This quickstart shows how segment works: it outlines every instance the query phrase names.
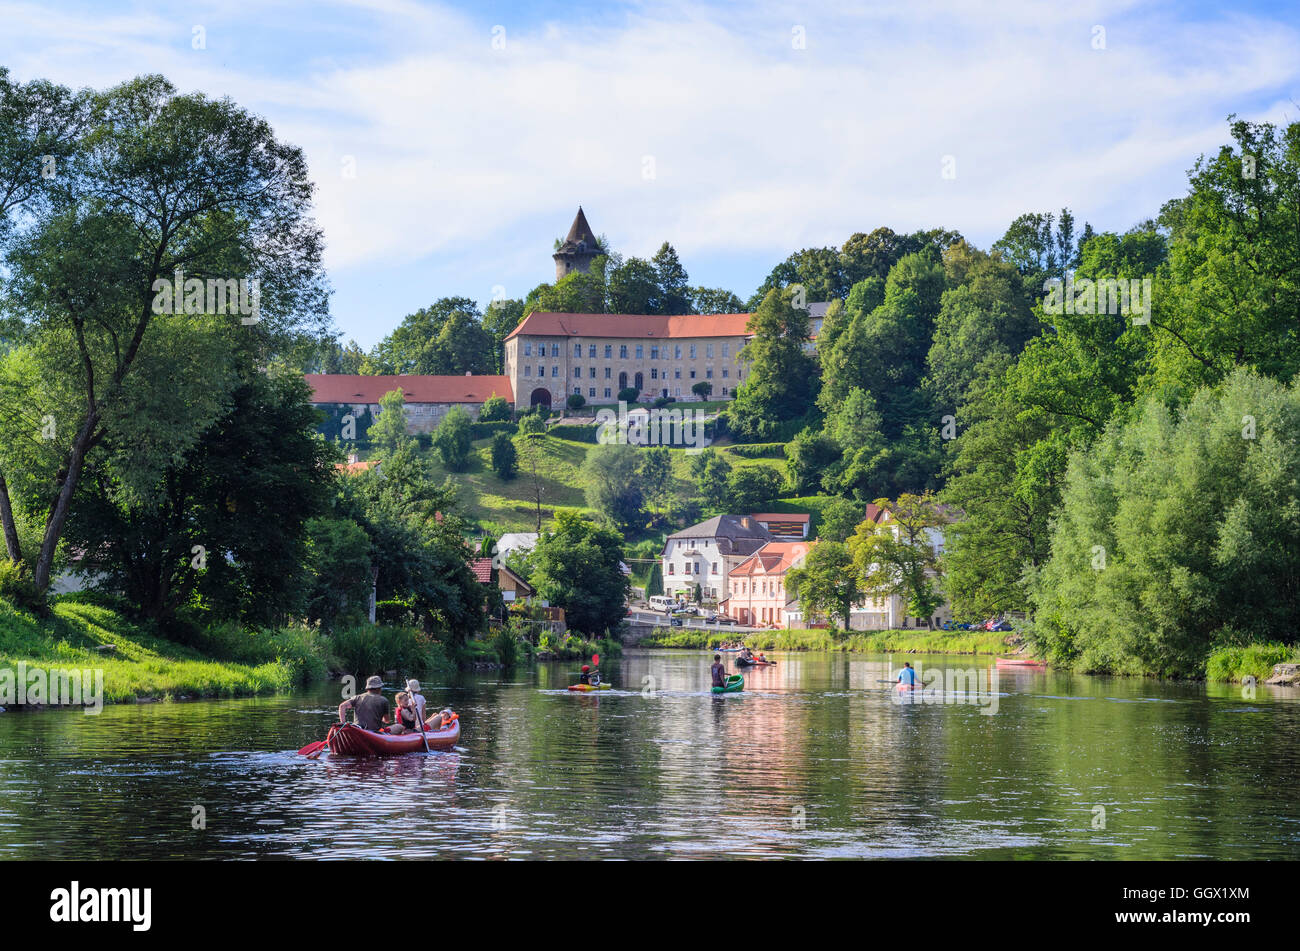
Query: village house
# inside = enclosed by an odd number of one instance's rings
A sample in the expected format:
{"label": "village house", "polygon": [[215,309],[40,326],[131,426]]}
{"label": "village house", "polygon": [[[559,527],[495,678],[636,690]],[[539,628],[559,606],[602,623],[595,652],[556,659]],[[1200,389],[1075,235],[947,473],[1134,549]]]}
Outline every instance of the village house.
{"label": "village house", "polygon": [[320,408],[346,410],[358,418],[368,409],[372,417],[377,418],[380,412],[380,400],[384,395],[399,389],[403,392],[408,433],[432,433],[453,405],[462,407],[473,419],[477,419],[484,403],[492,396],[500,396],[513,405],[515,394],[507,377],[495,375],[393,375],[385,376],[318,374],[307,374],[304,378],[313,391],[312,404]]}
{"label": "village house", "polygon": [[811,518],[809,514],[763,513],[755,513],[750,516],[766,529],[777,540],[794,541],[808,539]]}
{"label": "village house", "polygon": [[716,600],[726,597],[731,570],[772,540],[772,535],[751,516],[720,515],[667,536],[661,557],[665,595],[691,595],[698,583],[703,599]]}
{"label": "village house", "polygon": [[802,566],[808,552],[815,543],[801,542],[773,541],[766,544],[751,556],[731,570],[728,585],[728,596],[721,605],[727,615],[742,625],[761,627],[787,627],[787,606],[791,600],[787,595],[786,578],[788,570]]}

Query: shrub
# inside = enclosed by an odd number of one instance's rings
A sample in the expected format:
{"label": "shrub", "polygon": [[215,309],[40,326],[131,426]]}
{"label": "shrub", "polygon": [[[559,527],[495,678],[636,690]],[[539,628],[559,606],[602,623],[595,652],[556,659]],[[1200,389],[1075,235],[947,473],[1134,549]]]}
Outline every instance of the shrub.
{"label": "shrub", "polygon": [[630,404],[637,402],[641,391],[634,387],[627,387],[622,389],[618,392],[617,399],[622,402]]}
{"label": "shrub", "polygon": [[330,637],[330,646],[340,670],[355,675],[359,681],[370,675],[396,669],[402,676],[448,673],[452,667],[442,644],[430,639],[416,628],[404,626],[381,626],[360,625],[341,629]]}
{"label": "shrub", "polygon": [[18,607],[30,610],[41,606],[29,572],[25,564],[5,559],[0,559],[0,600],[7,601]]}
{"label": "shrub", "polygon": [[566,405],[569,409],[574,410],[580,409],[586,405],[586,399],[579,393],[569,394],[566,400]]}
{"label": "shrub", "polygon": [[491,396],[483,403],[479,415],[479,422],[488,423],[500,421],[509,421],[511,414],[510,406],[502,396]]}
{"label": "shrub", "polygon": [[493,437],[491,445],[491,466],[495,474],[503,480],[508,481],[514,478],[517,473],[517,452],[512,438],[508,433],[498,432]]}

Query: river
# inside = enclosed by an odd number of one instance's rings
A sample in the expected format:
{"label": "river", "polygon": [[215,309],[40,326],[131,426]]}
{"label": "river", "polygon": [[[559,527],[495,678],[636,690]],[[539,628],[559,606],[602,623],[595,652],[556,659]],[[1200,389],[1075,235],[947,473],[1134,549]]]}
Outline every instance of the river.
{"label": "river", "polygon": [[717,697],[708,692],[708,653],[686,651],[633,652],[605,663],[604,674],[619,688],[593,695],[570,694],[576,663],[545,664],[508,674],[472,674],[424,689],[432,707],[451,705],[462,714],[463,735],[457,751],[369,761],[297,757],[296,749],[323,736],[340,698],[337,683],[289,695],[240,700],[108,706],[97,716],[62,710],[0,715],[0,859],[103,859],[308,857],[461,858],[927,857],[1095,859],[1300,858],[1300,692],[1260,687],[1252,698],[1239,687],[995,669],[988,658],[909,656],[925,678],[944,674],[946,686],[903,698],[882,682],[903,656],[775,654],[778,666],[747,672],[744,692]]}

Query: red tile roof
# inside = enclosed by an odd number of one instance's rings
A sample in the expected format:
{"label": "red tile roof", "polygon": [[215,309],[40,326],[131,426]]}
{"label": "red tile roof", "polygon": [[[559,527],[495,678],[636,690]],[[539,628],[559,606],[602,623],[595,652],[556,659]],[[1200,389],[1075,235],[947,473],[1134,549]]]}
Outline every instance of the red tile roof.
{"label": "red tile roof", "polygon": [[750,516],[757,521],[789,522],[802,523],[810,521],[810,514],[768,513],[755,513]]}
{"label": "red tile roof", "polygon": [[806,555],[815,542],[771,542],[729,572],[729,577],[749,576],[761,573],[765,575],[781,575],[794,566],[794,562]]}
{"label": "red tile roof", "polygon": [[362,461],[336,464],[336,469],[345,474],[352,475],[364,472],[379,465],[379,460]]}
{"label": "red tile roof", "polygon": [[579,314],[536,311],[530,314],[507,336],[507,340],[521,334],[548,336],[617,338],[642,338],[731,337],[748,335],[749,314],[682,315],[674,316],[640,315]]}
{"label": "red tile roof", "polygon": [[469,566],[477,581],[484,584],[491,584],[492,559],[488,557],[473,559]]}
{"label": "red tile roof", "polygon": [[397,389],[402,389],[406,403],[481,403],[494,394],[513,402],[512,388],[508,377],[493,375],[401,375],[385,376],[306,374],[304,378],[313,391],[313,403],[377,404],[382,396]]}

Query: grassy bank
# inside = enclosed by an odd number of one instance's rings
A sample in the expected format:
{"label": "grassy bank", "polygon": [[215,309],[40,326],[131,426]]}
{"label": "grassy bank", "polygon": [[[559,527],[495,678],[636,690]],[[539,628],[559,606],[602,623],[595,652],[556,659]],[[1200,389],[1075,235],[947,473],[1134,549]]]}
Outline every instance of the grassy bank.
{"label": "grassy bank", "polygon": [[1206,676],[1208,680],[1222,682],[1239,682],[1251,675],[1261,682],[1271,676],[1273,665],[1281,663],[1300,663],[1300,650],[1278,643],[1267,643],[1236,647],[1219,648],[1211,653],[1206,663]]}
{"label": "grassy bank", "polygon": [[[828,630],[782,630],[752,633],[743,637],[743,642],[755,650],[820,651],[889,653],[906,652],[968,654],[996,654],[1008,652],[1004,633],[975,631],[931,631],[914,629],[851,633],[847,636],[833,636]],[[737,640],[734,633],[665,628],[656,628],[654,633],[639,643],[641,647],[710,649]]]}
{"label": "grassy bank", "polygon": [[281,691],[328,676],[331,671],[355,672],[358,676],[389,670],[426,677],[450,675],[457,666],[440,644],[411,629],[367,626],[341,631],[329,638],[311,629],[249,630],[230,623],[195,632],[183,643],[161,638],[144,626],[132,623],[111,607],[70,598],[54,603],[51,616],[43,619],[0,600],[0,667],[13,668],[20,662],[46,669],[90,668],[103,670],[104,702],[246,696]]}

